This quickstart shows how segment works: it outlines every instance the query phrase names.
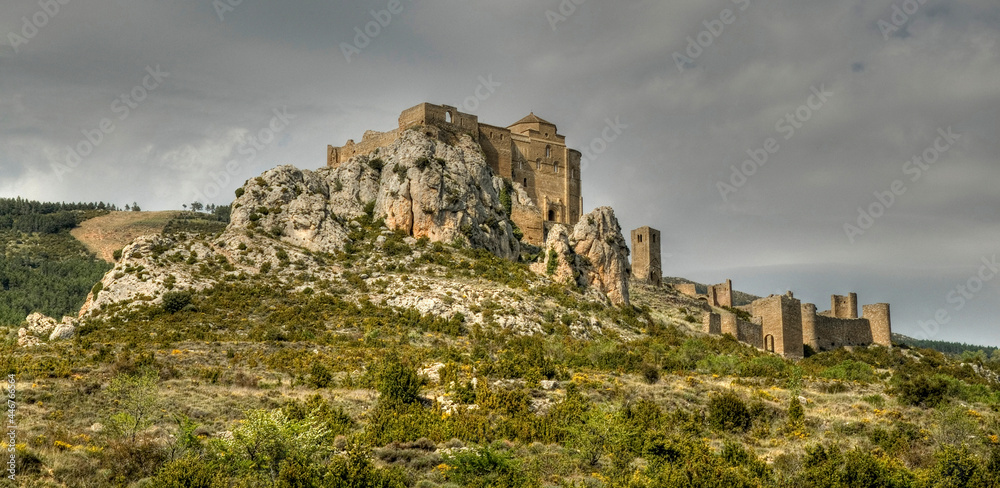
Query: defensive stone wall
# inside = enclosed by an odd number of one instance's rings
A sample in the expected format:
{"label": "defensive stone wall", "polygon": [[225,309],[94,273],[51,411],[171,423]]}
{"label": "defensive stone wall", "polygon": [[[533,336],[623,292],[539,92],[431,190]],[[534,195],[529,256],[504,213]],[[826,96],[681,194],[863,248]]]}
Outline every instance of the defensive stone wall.
{"label": "defensive stone wall", "polygon": [[869,320],[862,318],[840,318],[818,315],[815,318],[815,334],[816,338],[814,347],[817,351],[834,349],[846,346],[866,346],[872,344],[873,340]]}
{"label": "defensive stone wall", "polygon": [[724,283],[708,286],[707,294],[709,305],[717,307],[733,307],[732,294],[732,284],[731,280],[726,280]]}
{"label": "defensive stone wall", "polygon": [[799,358],[803,357],[803,343],[801,305],[799,300],[786,295],[773,295],[769,297],[757,300],[752,303],[752,315],[761,318],[764,349],[786,357]]}
{"label": "defensive stone wall", "polygon": [[674,284],[673,287],[679,292],[685,295],[693,297],[697,297],[696,285],[692,283],[681,283],[679,284]]}

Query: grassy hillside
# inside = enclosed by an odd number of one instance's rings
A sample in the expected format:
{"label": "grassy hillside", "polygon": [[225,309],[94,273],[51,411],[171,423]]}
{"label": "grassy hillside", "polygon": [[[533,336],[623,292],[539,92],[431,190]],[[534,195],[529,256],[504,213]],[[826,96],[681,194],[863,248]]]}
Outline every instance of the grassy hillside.
{"label": "grassy hillside", "polygon": [[[37,486],[184,486],[713,487],[1000,486],[1000,362],[984,358],[970,365],[931,350],[875,347],[823,352],[799,361],[789,361],[699,330],[705,304],[663,289],[633,286],[633,307],[611,307],[580,290],[533,275],[525,264],[503,261],[482,251],[421,241],[413,245],[367,221],[352,234],[353,245],[339,254],[312,253],[256,275],[233,273],[215,288],[198,292],[176,289],[161,304],[111,308],[86,323],[73,339],[22,350],[6,342],[0,355],[0,374],[15,374],[18,382],[18,467],[22,481]],[[518,336],[500,325],[504,304],[513,301],[530,307],[540,333]],[[467,303],[470,314],[439,317],[420,311],[426,303]],[[390,296],[420,296],[412,309],[389,305]],[[198,261],[203,273],[226,273],[226,262]],[[318,268],[338,270],[333,279],[316,279]],[[168,263],[184,249],[166,249],[159,258]],[[373,245],[376,236],[388,236],[383,245]],[[271,238],[258,233],[261,247]]]}

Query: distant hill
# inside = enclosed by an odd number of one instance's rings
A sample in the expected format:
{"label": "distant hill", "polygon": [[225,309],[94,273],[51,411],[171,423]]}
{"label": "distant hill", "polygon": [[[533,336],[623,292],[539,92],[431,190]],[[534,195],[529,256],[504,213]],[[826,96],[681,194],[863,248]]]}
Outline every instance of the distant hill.
{"label": "distant hill", "polygon": [[[663,277],[663,282],[667,284],[681,284],[690,283],[696,285],[696,291],[701,294],[707,293],[707,284],[698,283],[685,278],[675,277]],[[747,305],[761,297],[736,290],[733,290],[733,306],[740,306]]]}
{"label": "distant hill", "polygon": [[71,235],[81,242],[89,250],[105,261],[114,262],[113,255],[114,251],[122,248],[138,236],[161,233],[170,221],[179,215],[181,211],[139,212],[124,212],[118,211],[84,221],[77,227],[70,231]]}
{"label": "distant hill", "polygon": [[893,332],[892,337],[893,342],[916,348],[925,348],[948,354],[960,355],[966,352],[972,352],[983,351],[989,356],[997,355],[1000,348],[989,346],[985,346],[954,342],[917,339]]}

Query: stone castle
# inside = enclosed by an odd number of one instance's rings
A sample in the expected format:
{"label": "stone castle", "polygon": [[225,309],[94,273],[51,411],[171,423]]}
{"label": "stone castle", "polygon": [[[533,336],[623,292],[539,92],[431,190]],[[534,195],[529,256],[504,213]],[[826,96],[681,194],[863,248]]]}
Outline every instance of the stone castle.
{"label": "stone castle", "polygon": [[[343,147],[327,146],[327,166],[336,167],[356,156],[367,155],[396,141],[406,130],[419,130],[432,137],[444,138],[449,135],[468,134],[481,146],[485,160],[493,172],[507,180],[532,201],[512,205],[510,219],[523,231],[525,243],[544,245],[548,229],[556,223],[574,226],[581,217],[583,207],[580,170],[581,152],[567,147],[564,136],[559,134],[555,125],[531,113],[510,126],[502,127],[479,122],[478,117],[458,111],[455,107],[423,103],[403,111],[399,116],[397,128],[386,132],[366,131],[360,143],[349,139]],[[789,357],[803,357],[806,345],[817,351],[846,346],[891,345],[890,305],[883,303],[864,306],[862,317],[858,318],[857,295],[832,296],[831,310],[817,313],[815,304],[802,303],[791,294],[770,296],[756,300],[749,305],[734,308],[732,281],[708,286],[706,295],[699,295],[694,284],[672,285],[678,292],[705,300],[712,311],[705,315],[705,331],[711,334],[730,334],[741,341],[763,350]],[[647,226],[631,231],[631,276],[633,280],[662,287],[661,232]],[[737,309],[749,313],[751,320],[743,320],[735,313]]]}
{"label": "stone castle", "polygon": [[[816,352],[843,347],[865,346],[873,344],[891,347],[891,324],[889,303],[880,303],[862,306],[862,317],[858,316],[857,294],[832,295],[830,311],[817,312],[816,304],[801,302],[790,292],[785,295],[774,295],[756,300],[748,305],[734,307],[732,281],[727,279],[724,283],[708,286],[705,295],[698,294],[693,283],[673,285],[680,293],[705,300],[712,309],[704,318],[705,332],[718,335],[729,334],[738,340],[763,350],[792,358],[802,358],[807,345]],[[632,275],[635,280],[658,286],[661,281],[660,232],[647,226],[632,231]],[[741,319],[735,311],[747,312],[752,320]]]}
{"label": "stone castle", "polygon": [[341,147],[328,146],[327,166],[336,167],[357,155],[367,155],[377,148],[392,144],[405,130],[416,129],[423,130],[430,136],[439,136],[443,130],[454,134],[463,133],[471,135],[481,146],[487,163],[494,172],[524,190],[540,212],[512,211],[511,219],[524,233],[524,241],[541,246],[549,226],[556,223],[572,226],[580,219],[583,206],[580,169],[581,153],[566,146],[565,137],[559,134],[555,125],[532,113],[506,128],[479,122],[477,116],[459,112],[455,107],[423,103],[403,111],[399,116],[397,128],[387,132],[366,131],[360,143],[350,140]]}

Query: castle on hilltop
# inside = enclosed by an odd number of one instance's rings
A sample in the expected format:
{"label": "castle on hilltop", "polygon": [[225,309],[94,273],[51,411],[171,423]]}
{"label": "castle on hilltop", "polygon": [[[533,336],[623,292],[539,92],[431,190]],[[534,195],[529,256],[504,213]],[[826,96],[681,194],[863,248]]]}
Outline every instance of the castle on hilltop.
{"label": "castle on hilltop", "polygon": [[441,130],[471,135],[482,147],[486,161],[494,173],[521,187],[540,211],[540,216],[516,212],[510,217],[524,232],[525,240],[533,244],[542,244],[547,230],[551,224],[560,223],[572,226],[580,219],[583,206],[582,200],[580,167],[581,153],[566,146],[565,137],[558,133],[556,125],[537,116],[532,113],[508,127],[495,126],[479,122],[477,116],[460,112],[455,107],[423,103],[403,111],[399,116],[397,128],[387,132],[366,131],[360,144],[351,139],[341,147],[328,146],[327,166],[336,167],[355,156],[369,154],[377,148],[391,144],[408,129],[421,129],[429,136],[437,136]]}
{"label": "castle on hilltop", "polygon": [[[890,308],[888,303],[864,305],[859,318],[857,293],[851,293],[845,296],[831,295],[831,310],[818,312],[815,304],[801,302],[790,293],[757,299],[748,305],[734,307],[732,281],[728,280],[721,284],[709,285],[704,295],[697,293],[695,284],[691,283],[673,285],[674,289],[685,295],[704,300],[712,311],[704,315],[705,332],[716,335],[729,334],[738,340],[760,349],[793,358],[803,358],[806,345],[817,352],[842,347],[877,345],[891,346],[891,327]],[[635,280],[656,286],[660,285],[661,278],[660,243],[660,232],[649,227],[643,227],[632,231],[632,275]],[[750,320],[741,319],[749,314]]]}

